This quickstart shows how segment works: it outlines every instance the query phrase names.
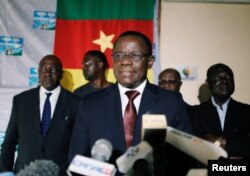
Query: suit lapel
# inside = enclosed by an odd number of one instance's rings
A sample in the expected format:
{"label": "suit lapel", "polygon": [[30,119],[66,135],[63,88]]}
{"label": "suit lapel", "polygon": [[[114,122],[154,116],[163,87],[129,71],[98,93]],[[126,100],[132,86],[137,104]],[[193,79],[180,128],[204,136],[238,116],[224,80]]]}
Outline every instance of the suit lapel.
{"label": "suit lapel", "polygon": [[223,133],[225,134],[229,134],[231,130],[235,128],[233,127],[236,123],[237,125],[237,120],[240,120],[238,119],[237,118],[237,110],[235,110],[235,102],[232,98],[229,102],[227,109],[226,115],[225,116],[225,120]]}
{"label": "suit lapel", "polygon": [[49,133],[51,128],[53,128],[53,126],[58,124],[58,121],[63,120],[65,120],[67,117],[63,114],[67,114],[65,112],[66,110],[68,101],[67,100],[67,95],[62,87],[56,104],[56,105],[53,115],[50,125],[47,132],[47,136]]}
{"label": "suit lapel", "polygon": [[29,114],[27,115],[31,117],[29,120],[30,120],[30,124],[33,128],[37,134],[41,134],[41,128],[40,121],[41,123],[40,106],[40,102],[39,93],[40,87],[37,88],[36,87],[32,93],[33,98],[30,99],[31,101],[28,106],[30,111],[31,116]]}
{"label": "suit lapel", "polygon": [[120,146],[119,147],[122,151],[122,152],[126,151],[125,137],[124,133],[123,120],[121,104],[121,100],[119,91],[117,82],[116,84],[110,87],[107,91],[106,97],[104,98],[105,108],[107,111],[108,117],[107,115],[109,125],[111,130],[114,137],[114,142],[116,146]]}
{"label": "suit lapel", "polygon": [[[156,113],[154,108],[157,103],[157,91],[148,81],[143,92],[140,104],[138,115],[136,123],[135,136],[134,134],[133,144],[138,144],[140,141],[141,143],[141,130],[142,118],[143,114],[151,114]],[[147,103],[144,103],[145,102]]]}
{"label": "suit lapel", "polygon": [[[212,103],[212,100],[209,101],[209,106],[206,107],[207,111],[206,109],[206,114],[204,114],[207,118],[207,119],[209,122],[209,124],[213,124],[211,126],[211,128],[215,130],[212,131],[216,131],[214,132],[221,134],[222,132],[222,131],[219,115],[216,108]],[[203,118],[205,117],[200,117]]]}

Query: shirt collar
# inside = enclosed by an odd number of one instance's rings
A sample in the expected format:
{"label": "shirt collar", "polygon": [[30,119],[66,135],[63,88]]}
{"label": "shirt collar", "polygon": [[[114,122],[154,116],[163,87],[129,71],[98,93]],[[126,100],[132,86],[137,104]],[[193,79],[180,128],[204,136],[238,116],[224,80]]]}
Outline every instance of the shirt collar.
{"label": "shirt collar", "polygon": [[147,79],[145,79],[144,82],[142,82],[139,86],[134,89],[130,89],[125,87],[123,87],[119,82],[118,85],[121,95],[124,95],[126,91],[136,90],[137,91],[140,93],[141,96],[143,92],[147,82]]}
{"label": "shirt collar", "polygon": [[43,86],[40,87],[40,91],[41,95],[42,95],[49,92],[53,94],[51,95],[59,94],[60,90],[61,90],[61,86],[60,85],[58,86],[54,89],[51,91],[46,90]]}
{"label": "shirt collar", "polygon": [[213,96],[211,97],[212,103],[216,108],[218,108],[222,109],[220,108],[225,109],[225,107],[227,107],[229,102],[231,98],[230,98],[221,106],[220,106],[217,104],[216,103]]}

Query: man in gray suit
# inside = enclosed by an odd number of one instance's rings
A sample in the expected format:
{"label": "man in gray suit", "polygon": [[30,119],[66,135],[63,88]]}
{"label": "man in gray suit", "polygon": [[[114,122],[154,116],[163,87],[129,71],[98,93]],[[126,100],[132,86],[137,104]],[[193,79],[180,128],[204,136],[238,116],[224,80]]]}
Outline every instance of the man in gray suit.
{"label": "man in gray suit", "polygon": [[[2,146],[2,150],[0,158],[0,171],[13,171],[16,173],[27,165],[32,161],[39,159],[53,160],[60,168],[60,175],[66,175],[65,169],[66,170],[68,163],[67,159],[69,147],[70,138],[78,105],[78,99],[77,97],[60,86],[60,81],[63,74],[62,63],[58,57],[54,55],[45,55],[39,63],[39,79],[41,86],[23,92],[13,97],[13,103],[10,120],[6,131],[6,135]],[[46,107],[48,117],[46,123],[44,123],[44,119],[43,111],[45,111],[44,105],[48,98],[49,102],[49,111]],[[14,156],[17,148],[17,158],[14,164]],[[48,93],[50,96],[46,97]]]}

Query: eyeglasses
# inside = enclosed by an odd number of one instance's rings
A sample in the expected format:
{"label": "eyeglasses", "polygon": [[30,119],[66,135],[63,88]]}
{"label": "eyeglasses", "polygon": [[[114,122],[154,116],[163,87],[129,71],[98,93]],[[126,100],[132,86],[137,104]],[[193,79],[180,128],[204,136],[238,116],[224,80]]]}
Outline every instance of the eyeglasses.
{"label": "eyeglasses", "polygon": [[176,80],[160,80],[158,81],[159,85],[172,84],[176,84],[180,81]]}
{"label": "eyeglasses", "polygon": [[140,61],[146,56],[148,56],[148,54],[142,54],[132,53],[128,54],[120,53],[114,53],[113,55],[112,53],[113,60],[117,61],[121,61],[122,60],[126,57],[130,58],[128,59],[135,62],[139,62]]}

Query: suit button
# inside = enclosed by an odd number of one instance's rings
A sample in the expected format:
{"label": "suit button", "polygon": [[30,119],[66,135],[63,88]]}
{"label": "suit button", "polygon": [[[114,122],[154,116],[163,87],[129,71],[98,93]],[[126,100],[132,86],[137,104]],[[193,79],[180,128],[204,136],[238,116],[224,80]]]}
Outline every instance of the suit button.
{"label": "suit button", "polygon": [[45,149],[43,148],[42,147],[41,152],[44,153]]}

